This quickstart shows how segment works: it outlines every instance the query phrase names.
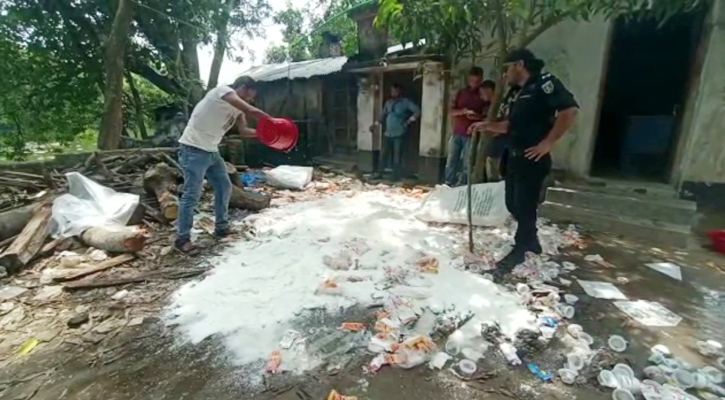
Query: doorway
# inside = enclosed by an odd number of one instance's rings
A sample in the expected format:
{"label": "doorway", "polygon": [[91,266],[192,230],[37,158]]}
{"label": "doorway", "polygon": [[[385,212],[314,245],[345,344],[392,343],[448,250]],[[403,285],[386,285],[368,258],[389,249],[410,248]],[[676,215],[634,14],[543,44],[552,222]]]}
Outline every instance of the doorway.
{"label": "doorway", "polygon": [[[403,95],[409,99],[419,107],[421,107],[422,97],[422,79],[415,79],[415,75],[414,71],[409,71],[393,71],[385,73],[383,79],[383,106],[390,97],[392,85],[396,83],[401,85],[404,89]],[[403,166],[404,175],[407,176],[417,173],[418,169],[419,150],[420,140],[420,117],[414,124],[410,125],[403,146],[402,166]],[[382,146],[386,145],[383,140]],[[385,160],[380,161],[385,163]]]}
{"label": "doorway", "polygon": [[600,114],[598,132],[592,162],[591,175],[599,177],[668,182],[671,174],[672,162],[676,149],[680,127],[695,62],[695,56],[700,41],[705,11],[678,14],[663,23],[653,18],[640,19],[620,17],[615,22],[607,69],[603,101]]}

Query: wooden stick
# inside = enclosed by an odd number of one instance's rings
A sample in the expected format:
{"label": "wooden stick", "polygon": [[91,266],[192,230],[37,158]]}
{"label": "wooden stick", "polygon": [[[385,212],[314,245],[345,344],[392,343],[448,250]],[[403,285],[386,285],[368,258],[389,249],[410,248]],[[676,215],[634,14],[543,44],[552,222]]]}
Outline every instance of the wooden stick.
{"label": "wooden stick", "polygon": [[20,177],[35,179],[42,180],[44,179],[44,177],[40,175],[25,172],[10,170],[1,170],[0,174],[6,175],[4,174],[14,175]]}
{"label": "wooden stick", "polygon": [[189,269],[185,270],[172,270],[156,271],[141,273],[134,276],[120,278],[101,280],[94,280],[74,282],[63,285],[66,290],[88,289],[108,287],[123,285],[133,283],[138,283],[158,278],[167,279],[181,279],[196,276],[204,273],[207,269]]}
{"label": "wooden stick", "polygon": [[166,153],[160,153],[162,158],[167,161],[170,165],[177,169],[183,176],[183,170],[179,163]]}
{"label": "wooden stick", "polygon": [[70,275],[62,276],[54,278],[55,281],[69,281],[77,279],[100,272],[114,267],[122,264],[132,260],[136,257],[132,254],[123,254],[116,257],[105,260],[99,264],[93,267],[87,268]]}

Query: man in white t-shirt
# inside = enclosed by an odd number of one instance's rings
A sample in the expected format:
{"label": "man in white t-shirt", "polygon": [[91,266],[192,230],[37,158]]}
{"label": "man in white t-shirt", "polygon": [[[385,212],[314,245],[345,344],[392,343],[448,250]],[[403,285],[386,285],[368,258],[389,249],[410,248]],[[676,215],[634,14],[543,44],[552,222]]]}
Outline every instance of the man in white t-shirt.
{"label": "man in white t-shirt", "polygon": [[188,123],[179,141],[179,161],[184,173],[184,184],[179,210],[175,248],[183,252],[188,252],[194,249],[190,236],[193,220],[194,210],[202,194],[203,181],[205,177],[214,191],[215,227],[215,236],[223,237],[229,234],[228,207],[232,189],[232,184],[227,173],[224,161],[218,151],[218,146],[226,132],[236,127],[242,137],[255,137],[256,131],[247,127],[245,114],[256,119],[269,117],[266,113],[248,104],[256,95],[256,84],[253,79],[244,76],[237,79],[232,86],[221,86],[210,90],[195,107]]}

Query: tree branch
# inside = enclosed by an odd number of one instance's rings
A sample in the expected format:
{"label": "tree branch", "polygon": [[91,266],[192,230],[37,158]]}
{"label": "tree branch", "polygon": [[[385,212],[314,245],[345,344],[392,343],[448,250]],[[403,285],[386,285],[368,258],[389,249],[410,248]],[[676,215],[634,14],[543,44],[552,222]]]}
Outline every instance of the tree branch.
{"label": "tree branch", "polygon": [[176,81],[169,77],[161,74],[145,63],[136,61],[131,61],[128,66],[128,69],[132,72],[137,74],[143,77],[163,91],[169,94],[178,95],[185,93],[183,89]]}
{"label": "tree branch", "polygon": [[529,28],[533,23],[534,18],[537,4],[537,0],[530,0],[528,13],[527,17],[524,21],[523,25],[519,31],[518,36],[517,43],[522,43],[525,39],[528,33]]}
{"label": "tree branch", "polygon": [[526,36],[522,37],[520,42],[517,45],[518,48],[523,48],[527,46],[547,30],[561,22],[572,14],[568,12],[564,12],[550,17],[543,21],[539,26]]}

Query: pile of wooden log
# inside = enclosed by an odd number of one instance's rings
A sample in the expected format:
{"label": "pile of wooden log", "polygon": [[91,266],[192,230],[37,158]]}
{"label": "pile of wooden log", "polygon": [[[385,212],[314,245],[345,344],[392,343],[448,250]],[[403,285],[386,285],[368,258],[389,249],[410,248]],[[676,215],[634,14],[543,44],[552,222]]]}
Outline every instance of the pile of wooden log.
{"label": "pile of wooden log", "polygon": [[[55,197],[69,191],[64,174],[71,171],[77,171],[100,184],[118,191],[140,195],[140,205],[130,220],[128,227],[92,227],[81,233],[77,238],[87,245],[113,253],[132,253],[140,251],[144,246],[146,236],[143,225],[153,224],[168,225],[178,217],[180,188],[183,183],[183,171],[175,157],[175,148],[154,148],[150,149],[133,149],[122,151],[96,152],[90,155],[84,163],[61,169],[44,170],[39,173],[0,168],[0,266],[12,273],[24,268],[30,261],[53,250],[62,241],[49,238],[52,213],[52,202]],[[228,165],[228,172],[234,184],[229,207],[258,211],[269,206],[271,197],[265,194],[246,191],[237,184],[239,177],[235,167]]]}

